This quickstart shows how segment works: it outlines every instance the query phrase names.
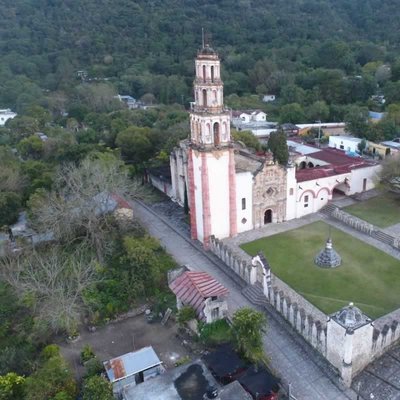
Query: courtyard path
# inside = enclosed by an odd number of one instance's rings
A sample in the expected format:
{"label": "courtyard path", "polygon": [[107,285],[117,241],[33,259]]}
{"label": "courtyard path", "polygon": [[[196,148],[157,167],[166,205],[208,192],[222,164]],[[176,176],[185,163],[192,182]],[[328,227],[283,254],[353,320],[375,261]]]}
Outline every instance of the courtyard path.
{"label": "courtyard path", "polygon": [[[356,399],[356,395],[353,390],[347,389],[340,385],[338,378],[327,374],[318,366],[322,363],[318,357],[307,345],[303,346],[287,331],[285,326],[272,316],[267,313],[268,321],[268,331],[264,336],[264,348],[270,360],[271,367],[278,372],[286,385],[292,383],[292,393],[297,400],[327,400]],[[197,243],[190,240],[185,233],[179,230],[167,220],[137,202],[133,202],[134,214],[141,222],[151,235],[159,239],[168,252],[174,257],[178,264],[188,264],[192,269],[205,271],[211,274],[229,289],[230,293],[228,301],[230,313],[241,307],[246,306],[256,308],[242,295],[240,287],[226,274],[218,266],[218,262],[209,253],[205,252],[198,247]]]}

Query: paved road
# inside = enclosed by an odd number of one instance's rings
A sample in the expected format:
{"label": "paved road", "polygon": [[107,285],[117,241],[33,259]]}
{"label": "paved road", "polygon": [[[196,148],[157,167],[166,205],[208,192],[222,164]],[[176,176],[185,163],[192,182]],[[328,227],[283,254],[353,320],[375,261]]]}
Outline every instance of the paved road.
{"label": "paved road", "polygon": [[[303,347],[273,318],[268,318],[268,331],[264,338],[265,350],[270,359],[271,367],[277,371],[285,383],[292,383],[292,394],[299,400],[328,400],[355,399],[357,395],[351,390],[340,387],[331,380],[318,366],[312,352]],[[166,224],[161,218],[153,214],[140,204],[135,202],[134,207],[135,214],[151,235],[159,239],[168,252],[174,257],[179,264],[186,264],[197,270],[206,271],[215,277],[229,289],[230,293],[228,302],[231,313],[239,308],[245,306],[254,307],[251,303],[243,296],[238,285],[199,250],[174,230],[171,225]]]}

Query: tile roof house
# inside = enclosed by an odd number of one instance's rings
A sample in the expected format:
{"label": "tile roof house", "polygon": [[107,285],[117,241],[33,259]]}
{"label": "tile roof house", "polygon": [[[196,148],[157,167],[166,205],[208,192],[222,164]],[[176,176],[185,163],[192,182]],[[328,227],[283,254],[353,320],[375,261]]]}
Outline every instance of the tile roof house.
{"label": "tile roof house", "polygon": [[228,290],[214,278],[205,272],[200,272],[190,271],[185,267],[180,267],[169,272],[169,287],[176,296],[177,300],[177,308],[179,309],[185,306],[191,306],[195,311],[198,318],[208,323],[223,318],[227,315],[227,304],[226,297]]}

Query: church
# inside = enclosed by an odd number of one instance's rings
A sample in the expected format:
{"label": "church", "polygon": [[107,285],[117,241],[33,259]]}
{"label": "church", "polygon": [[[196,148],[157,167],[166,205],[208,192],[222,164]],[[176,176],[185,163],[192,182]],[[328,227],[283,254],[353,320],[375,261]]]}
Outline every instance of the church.
{"label": "church", "polygon": [[340,150],[334,149],[323,149],[292,140],[288,140],[290,155],[288,165],[284,166],[274,163],[271,154],[258,155],[240,143],[235,143],[231,136],[231,111],[224,106],[223,85],[221,78],[220,60],[216,51],[206,44],[198,52],[195,62],[194,99],[190,108],[190,137],[182,141],[172,152],[170,158],[171,179],[168,190],[164,186],[164,190],[171,198],[182,206],[186,203],[190,210],[191,237],[203,243],[204,247],[208,249],[211,234],[220,239],[234,236],[242,232],[258,228],[266,224],[283,222],[317,212],[331,200],[335,194],[349,195],[373,189],[379,164],[359,157],[350,157]]}

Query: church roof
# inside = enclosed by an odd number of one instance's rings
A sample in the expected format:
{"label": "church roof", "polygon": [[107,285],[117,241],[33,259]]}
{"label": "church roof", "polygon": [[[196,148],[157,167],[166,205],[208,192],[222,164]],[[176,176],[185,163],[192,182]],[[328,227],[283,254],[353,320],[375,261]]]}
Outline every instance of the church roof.
{"label": "church roof", "polygon": [[235,168],[237,173],[243,172],[247,172],[256,173],[258,169],[262,166],[262,160],[258,159],[255,157],[249,154],[248,155],[241,152],[242,153],[235,153]]}

